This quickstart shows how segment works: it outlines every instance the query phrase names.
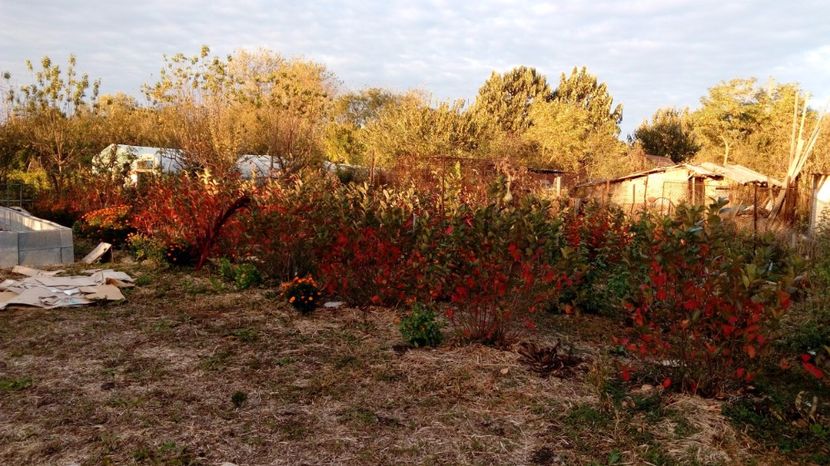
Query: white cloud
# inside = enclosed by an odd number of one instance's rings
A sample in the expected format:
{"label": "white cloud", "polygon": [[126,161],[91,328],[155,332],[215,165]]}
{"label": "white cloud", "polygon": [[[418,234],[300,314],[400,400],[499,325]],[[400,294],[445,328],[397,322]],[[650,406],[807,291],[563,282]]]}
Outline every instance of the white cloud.
{"label": "white cloud", "polygon": [[707,88],[726,78],[755,75],[762,79],[772,75],[783,81],[798,81],[817,96],[830,96],[830,4],[822,0],[724,2],[720,0],[568,0],[552,2],[493,0],[458,2],[450,0],[359,0],[307,2],[256,0],[179,1],[151,0],[142,2],[78,0],[70,5],[56,0],[0,1],[0,70],[11,70],[19,82],[27,78],[22,61],[47,55],[62,61],[70,52],[78,55],[80,68],[103,79],[105,91],[122,90],[135,94],[161,67],[163,53],[195,53],[201,44],[209,44],[216,53],[225,54],[239,48],[266,47],[291,56],[300,55],[326,63],[344,83],[344,87],[385,86],[397,89],[424,87],[438,98],[471,98],[492,69],[502,71],[519,64],[538,67],[555,84],[559,73],[584,64],[608,84],[613,96],[625,105],[624,133],[629,131],[658,107],[669,105],[694,106]]}

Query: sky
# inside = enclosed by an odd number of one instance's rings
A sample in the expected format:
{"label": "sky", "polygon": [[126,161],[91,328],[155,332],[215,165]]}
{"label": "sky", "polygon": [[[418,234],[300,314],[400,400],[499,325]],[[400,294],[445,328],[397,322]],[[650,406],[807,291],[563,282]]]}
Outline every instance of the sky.
{"label": "sky", "polygon": [[400,91],[412,88],[426,89],[436,99],[474,99],[477,90],[493,70],[502,72],[519,65],[536,67],[555,86],[561,72],[584,65],[606,83],[616,102],[624,104],[623,135],[630,133],[658,108],[667,106],[696,107],[709,87],[734,77],[757,77],[764,84],[772,77],[780,82],[798,82],[813,95],[813,106],[823,108],[830,98],[830,0],[634,0],[566,0],[553,2],[498,0],[458,1],[436,0],[355,0],[337,1],[213,0],[70,1],[0,0],[0,71],[11,71],[14,83],[23,84],[31,79],[23,62],[47,55],[63,64],[70,53],[77,55],[79,70],[102,80],[102,92],[122,91],[139,97],[141,83],[155,81],[166,54],[196,54],[203,43],[221,56],[239,49],[268,48],[289,57],[300,57],[324,63],[337,76],[344,91],[370,87],[385,87]]}

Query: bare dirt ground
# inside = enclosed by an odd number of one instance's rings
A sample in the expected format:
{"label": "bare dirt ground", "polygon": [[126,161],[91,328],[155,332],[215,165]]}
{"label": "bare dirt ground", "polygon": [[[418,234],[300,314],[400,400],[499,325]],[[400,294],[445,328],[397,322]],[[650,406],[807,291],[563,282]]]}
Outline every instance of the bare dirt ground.
{"label": "bare dirt ground", "polygon": [[609,343],[601,320],[582,317],[549,316],[534,338],[544,344],[562,337],[589,361],[569,379],[541,378],[520,362],[516,352],[480,346],[445,344],[438,349],[401,351],[396,310],[319,309],[307,318],[282,305],[267,288],[237,292],[206,275],[156,271],[133,266],[123,269],[137,277],[139,286],[128,292],[126,303],[47,311],[27,309],[0,311],[0,464],[355,464],[783,464],[787,461],[760,449],[723,419],[718,402],[677,395],[627,397],[622,409],[608,409],[599,398],[595,374],[604,371],[598,349]]}

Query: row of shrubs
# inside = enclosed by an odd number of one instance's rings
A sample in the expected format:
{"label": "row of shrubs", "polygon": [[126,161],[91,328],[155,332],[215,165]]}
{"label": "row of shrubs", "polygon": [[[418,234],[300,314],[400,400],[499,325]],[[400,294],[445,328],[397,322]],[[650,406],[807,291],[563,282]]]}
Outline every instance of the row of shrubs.
{"label": "row of shrubs", "polygon": [[160,178],[141,194],[132,207],[116,206],[84,214],[76,230],[128,246],[140,257],[160,257],[174,264],[202,267],[211,257],[229,257],[220,267],[240,288],[259,275],[280,282],[296,277],[315,277],[326,294],[339,297],[356,306],[417,304],[425,309],[441,309],[460,339],[504,346],[536,325],[540,311],[600,313],[617,319],[629,330],[614,336],[622,349],[638,360],[659,365],[673,385],[692,392],[716,393],[732,385],[753,381],[766,350],[779,333],[779,322],[790,306],[800,265],[791,251],[770,237],[752,237],[718,215],[722,202],[707,207],[680,206],[672,217],[644,213],[631,219],[613,207],[588,204],[574,210],[531,195],[511,195],[508,185],[494,186],[487,202],[445,202],[432,192],[343,184],[334,179],[287,179],[257,185],[206,176],[183,175]]}

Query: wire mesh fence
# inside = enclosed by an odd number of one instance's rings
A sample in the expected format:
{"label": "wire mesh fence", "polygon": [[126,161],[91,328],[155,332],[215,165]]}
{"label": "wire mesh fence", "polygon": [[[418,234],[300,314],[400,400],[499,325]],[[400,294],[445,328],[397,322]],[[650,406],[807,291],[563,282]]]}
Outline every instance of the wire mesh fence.
{"label": "wire mesh fence", "polygon": [[22,183],[4,183],[0,185],[0,206],[9,207],[20,207],[26,209],[31,209],[35,196],[34,189],[29,185]]}

